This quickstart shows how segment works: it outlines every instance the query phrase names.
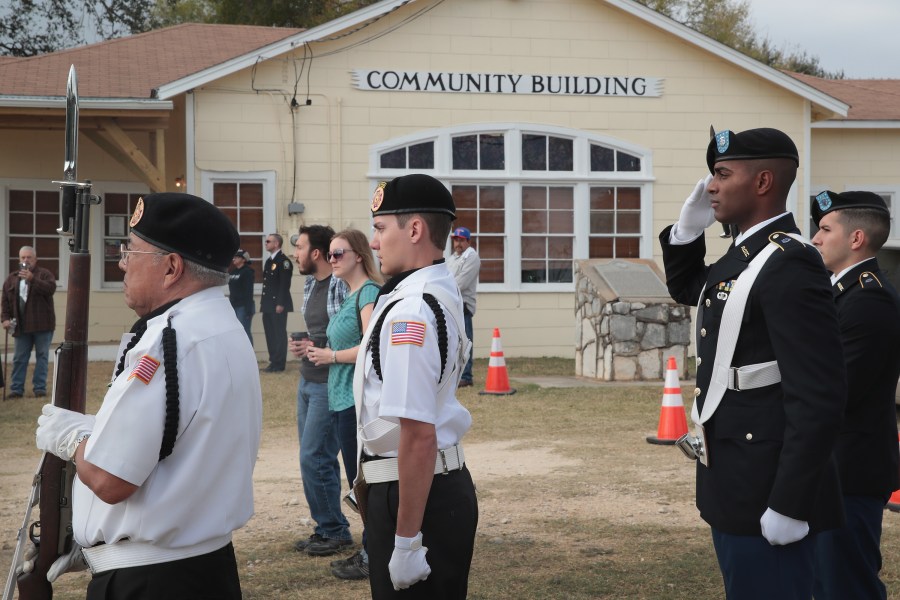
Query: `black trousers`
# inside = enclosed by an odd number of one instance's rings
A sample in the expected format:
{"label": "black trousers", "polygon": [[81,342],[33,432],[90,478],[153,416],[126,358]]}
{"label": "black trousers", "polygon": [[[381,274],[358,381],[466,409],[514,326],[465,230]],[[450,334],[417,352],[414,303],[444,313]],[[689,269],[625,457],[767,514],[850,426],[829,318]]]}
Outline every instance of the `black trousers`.
{"label": "black trousers", "polygon": [[288,312],[285,311],[279,314],[272,312],[261,313],[269,356],[269,365],[272,369],[281,370],[285,368],[288,343],[286,329]]}
{"label": "black trousers", "polygon": [[423,545],[428,548],[426,559],[432,571],[428,578],[404,590],[394,591],[388,568],[393,549],[399,498],[399,486],[397,481],[370,485],[368,494],[366,528],[372,600],[394,599],[453,600],[466,598],[469,572],[472,559],[478,516],[478,509],[474,485],[468,468],[443,475],[435,475],[429,495],[422,525]]}
{"label": "black trousers", "polygon": [[230,543],[220,549],[207,554],[176,561],[151,565],[118,569],[104,572],[94,576],[88,586],[86,600],[240,600],[242,596],[233,545]]}

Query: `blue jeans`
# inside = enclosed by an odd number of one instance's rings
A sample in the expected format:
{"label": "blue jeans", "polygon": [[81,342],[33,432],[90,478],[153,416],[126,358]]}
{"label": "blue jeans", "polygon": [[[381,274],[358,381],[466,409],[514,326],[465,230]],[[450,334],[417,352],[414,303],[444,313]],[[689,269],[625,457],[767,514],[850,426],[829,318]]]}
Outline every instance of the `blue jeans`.
{"label": "blue jeans", "polygon": [[[473,364],[474,342],[469,354],[468,360],[461,376],[461,380],[472,382],[473,380],[472,368]],[[473,316],[466,308],[464,311],[464,327],[467,338],[471,341],[473,341]]]}
{"label": "blue jeans", "polygon": [[252,319],[255,313],[250,310],[246,307],[239,306],[235,306],[234,309],[236,315],[239,321],[243,326],[253,347],[253,339],[251,331],[251,327]]}
{"label": "blue jeans", "polygon": [[305,496],[313,519],[316,523],[315,532],[325,538],[343,540],[352,539],[348,522],[341,510],[341,497],[340,466],[337,458],[339,447],[336,416],[328,407],[327,383],[307,382],[301,377],[298,389],[297,407],[298,434],[300,441],[300,468]]}
{"label": "blue jeans", "polygon": [[47,392],[47,382],[49,347],[52,339],[53,331],[44,331],[46,332],[18,333],[14,339],[14,351],[13,366],[10,391],[14,393],[24,394],[27,367],[32,350],[33,348],[35,352],[35,364],[32,381],[34,392]]}

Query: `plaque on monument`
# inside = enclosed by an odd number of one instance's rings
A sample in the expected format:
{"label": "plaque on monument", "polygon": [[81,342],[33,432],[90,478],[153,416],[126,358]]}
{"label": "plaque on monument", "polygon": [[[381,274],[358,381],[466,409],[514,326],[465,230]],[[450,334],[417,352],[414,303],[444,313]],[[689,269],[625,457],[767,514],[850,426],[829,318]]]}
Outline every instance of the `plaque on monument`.
{"label": "plaque on monument", "polygon": [[596,264],[592,267],[617,298],[634,300],[638,299],[671,302],[671,298],[663,280],[648,264],[632,261],[613,260],[600,264]]}

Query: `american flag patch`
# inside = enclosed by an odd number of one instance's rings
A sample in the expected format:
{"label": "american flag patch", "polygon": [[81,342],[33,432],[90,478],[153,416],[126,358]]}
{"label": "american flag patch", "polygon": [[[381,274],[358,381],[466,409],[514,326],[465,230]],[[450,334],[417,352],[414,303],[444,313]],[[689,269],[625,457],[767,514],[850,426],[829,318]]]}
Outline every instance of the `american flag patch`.
{"label": "american flag patch", "polygon": [[424,345],[425,333],[425,323],[419,322],[402,321],[392,322],[391,329],[391,345],[408,344],[414,344],[420,346]]}
{"label": "american flag patch", "polygon": [[137,378],[146,384],[149,384],[160,364],[159,361],[147,355],[143,355],[140,359],[130,374],[128,380],[135,378]]}

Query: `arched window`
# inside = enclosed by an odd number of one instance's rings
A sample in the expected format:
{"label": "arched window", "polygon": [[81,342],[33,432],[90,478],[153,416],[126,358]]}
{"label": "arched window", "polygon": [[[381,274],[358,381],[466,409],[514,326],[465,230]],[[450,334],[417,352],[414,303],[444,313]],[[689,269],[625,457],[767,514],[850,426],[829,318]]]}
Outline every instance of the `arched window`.
{"label": "arched window", "polygon": [[565,128],[519,124],[481,124],[428,131],[388,141],[371,148],[372,184],[412,172],[427,172],[442,181],[452,191],[457,208],[457,224],[470,228],[473,244],[482,259],[478,289],[486,291],[527,290],[571,290],[573,286],[573,260],[588,258],[649,258],[652,254],[650,203],[652,176],[649,150],[603,136]]}

